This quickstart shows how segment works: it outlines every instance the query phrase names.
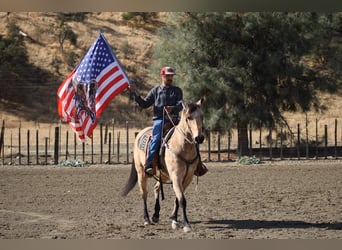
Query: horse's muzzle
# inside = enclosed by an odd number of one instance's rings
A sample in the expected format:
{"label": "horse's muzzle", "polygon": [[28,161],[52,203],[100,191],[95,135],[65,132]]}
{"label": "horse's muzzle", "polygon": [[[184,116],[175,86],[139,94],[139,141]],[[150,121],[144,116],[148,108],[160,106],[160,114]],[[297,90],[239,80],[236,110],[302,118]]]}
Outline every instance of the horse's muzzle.
{"label": "horse's muzzle", "polygon": [[203,143],[204,139],[204,136],[202,135],[200,135],[196,137],[195,140],[195,141],[199,144]]}

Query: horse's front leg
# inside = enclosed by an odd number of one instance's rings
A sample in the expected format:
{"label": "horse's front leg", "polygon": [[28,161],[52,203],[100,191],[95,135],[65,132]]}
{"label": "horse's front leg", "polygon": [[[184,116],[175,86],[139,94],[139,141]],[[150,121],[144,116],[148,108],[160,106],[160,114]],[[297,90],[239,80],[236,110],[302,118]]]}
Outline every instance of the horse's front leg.
{"label": "horse's front leg", "polygon": [[175,208],[173,213],[172,228],[176,228],[178,227],[176,223],[178,223],[177,220],[177,214],[179,206],[182,208],[183,214],[183,223],[184,225],[183,230],[186,234],[187,233],[191,231],[191,227],[187,216],[186,213],[186,200],[184,194],[178,186],[178,189],[176,185],[174,185],[174,189],[176,193],[177,199],[176,198]]}
{"label": "horse's front leg", "polygon": [[147,200],[146,199],[142,200],[144,201],[144,225],[150,225],[151,223],[148,212],[147,204]]}
{"label": "horse's front leg", "polygon": [[182,209],[183,213],[183,225],[184,223],[183,231],[186,232],[186,233],[191,231],[192,229],[188,220],[186,212],[186,207],[187,203],[184,195],[183,193],[182,196],[180,199],[180,205]]}
{"label": "horse's front leg", "polygon": [[172,221],[172,229],[176,229],[179,228],[179,223],[177,219],[178,215],[179,203],[177,198],[176,198],[174,203],[174,207],[171,217],[170,217]]}
{"label": "horse's front leg", "polygon": [[153,222],[155,223],[159,222],[160,212],[160,203],[159,199],[160,187],[160,182],[157,182],[154,187],[155,201],[154,213],[152,219]]}

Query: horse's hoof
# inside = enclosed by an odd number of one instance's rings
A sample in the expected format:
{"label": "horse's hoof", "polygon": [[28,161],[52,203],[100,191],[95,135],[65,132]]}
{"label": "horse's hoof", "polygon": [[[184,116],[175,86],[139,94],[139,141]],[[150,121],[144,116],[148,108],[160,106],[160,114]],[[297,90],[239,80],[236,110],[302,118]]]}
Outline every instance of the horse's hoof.
{"label": "horse's hoof", "polygon": [[151,225],[151,221],[145,221],[144,224],[144,226]]}
{"label": "horse's hoof", "polygon": [[152,222],[157,223],[159,222],[159,217],[157,217],[153,216],[152,218]]}
{"label": "horse's hoof", "polygon": [[191,227],[188,225],[186,225],[186,227],[185,225],[183,229],[184,233],[188,233],[192,231]]}
{"label": "horse's hoof", "polygon": [[172,223],[172,229],[175,230],[179,228],[179,223],[177,221],[173,220]]}

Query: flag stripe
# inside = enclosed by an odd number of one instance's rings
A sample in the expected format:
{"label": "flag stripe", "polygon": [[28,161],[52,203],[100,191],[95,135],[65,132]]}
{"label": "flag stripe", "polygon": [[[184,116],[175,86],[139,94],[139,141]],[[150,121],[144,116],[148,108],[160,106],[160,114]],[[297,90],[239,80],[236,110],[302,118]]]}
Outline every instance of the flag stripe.
{"label": "flag stripe", "polygon": [[108,88],[106,92],[103,92],[102,98],[97,99],[97,103],[98,107],[102,106],[105,101],[110,97],[112,93],[117,91],[117,89],[121,90],[122,91],[124,89],[120,89],[123,87],[126,88],[128,84],[126,80],[125,82],[125,79],[121,79],[121,81],[119,82],[114,82],[110,84],[108,84]]}
{"label": "flag stripe", "polygon": [[101,114],[108,105],[109,104],[111,99],[112,99],[125,89],[127,88],[128,84],[128,82],[125,82],[125,84],[120,85],[115,91],[111,92],[110,96],[107,97],[104,102],[97,107],[99,113]]}
{"label": "flag stripe", "polygon": [[99,84],[99,88],[100,90],[102,86],[106,79],[110,77],[113,73],[114,74],[119,71],[119,68],[116,63],[111,63],[113,64],[108,65],[108,67],[104,69],[101,75],[99,75],[98,80]]}

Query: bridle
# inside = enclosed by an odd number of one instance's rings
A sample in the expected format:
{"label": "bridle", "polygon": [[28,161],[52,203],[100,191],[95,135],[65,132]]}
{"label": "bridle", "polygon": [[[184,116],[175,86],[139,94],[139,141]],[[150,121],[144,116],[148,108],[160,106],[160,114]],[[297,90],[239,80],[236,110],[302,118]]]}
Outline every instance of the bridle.
{"label": "bridle", "polygon": [[[165,112],[171,122],[173,126],[184,138],[188,143],[193,144],[197,144],[196,140],[193,137],[193,133],[190,126],[188,122],[188,118],[186,118],[186,122],[188,129],[190,132],[192,140],[189,139],[186,134],[182,129],[177,126],[176,126],[165,107],[164,108],[164,114]],[[184,104],[182,103],[183,104],[183,108],[185,108]]]}
{"label": "bridle", "polygon": [[[199,157],[199,151],[198,146],[195,145],[198,143],[193,137],[193,134],[190,126],[188,122],[188,118],[186,118],[186,123],[190,132],[192,140],[191,142],[189,138],[188,138],[186,134],[182,129],[175,125],[173,121],[170,116],[165,107],[164,106],[164,111],[167,115],[172,124],[175,128],[183,137],[187,142],[195,146],[196,149],[196,155],[193,159],[189,160],[186,159],[182,156],[173,151],[172,148],[170,148],[166,141],[163,139],[164,140],[163,144],[165,147],[167,149],[184,162],[185,162],[187,166],[187,172],[188,170],[189,166],[195,162]],[[186,177],[187,173],[186,171],[186,175],[185,175]]]}
{"label": "bridle", "polygon": [[[193,164],[196,160],[200,159],[199,151],[199,147],[197,146],[198,142],[193,138],[193,133],[190,126],[188,122],[188,118],[186,118],[186,123],[190,132],[192,140],[189,139],[184,131],[175,124],[172,118],[165,107],[164,106],[163,113],[163,122],[165,119],[164,120],[164,115],[165,113],[168,117],[173,126],[183,137],[189,144],[195,145],[196,150],[196,154],[194,158],[190,160],[188,160],[181,155],[177,154],[169,145],[165,139],[166,138],[162,138],[163,142],[162,141],[162,146],[163,146],[186,164],[186,172],[183,178],[185,179],[188,174],[189,168],[189,166]],[[164,199],[164,195],[162,185],[161,176],[159,176],[159,181],[161,186],[162,200]],[[182,102],[183,108],[184,109],[186,108]]]}

